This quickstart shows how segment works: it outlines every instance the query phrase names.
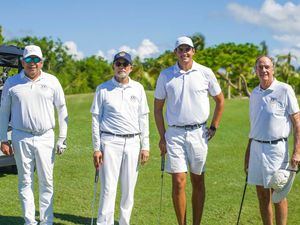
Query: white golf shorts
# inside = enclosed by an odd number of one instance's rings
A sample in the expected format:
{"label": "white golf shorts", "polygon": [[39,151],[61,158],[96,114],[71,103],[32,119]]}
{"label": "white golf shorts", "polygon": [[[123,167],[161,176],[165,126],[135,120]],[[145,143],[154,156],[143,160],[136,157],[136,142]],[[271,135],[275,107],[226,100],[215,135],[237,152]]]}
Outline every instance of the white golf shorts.
{"label": "white golf shorts", "polygon": [[275,171],[279,169],[287,169],[289,161],[288,150],[288,143],[285,141],[280,141],[276,144],[262,143],[252,140],[250,148],[250,156],[248,170],[248,183],[255,185],[264,186],[264,188],[270,188],[268,184],[269,184],[271,178]]}
{"label": "white golf shorts", "polygon": [[206,130],[205,126],[201,126],[201,128],[190,130],[186,130],[182,128],[169,127],[165,134],[167,145],[167,156],[166,171],[169,173],[183,173],[188,171],[189,168],[192,173],[199,175],[205,171],[205,165],[207,154],[207,143]]}

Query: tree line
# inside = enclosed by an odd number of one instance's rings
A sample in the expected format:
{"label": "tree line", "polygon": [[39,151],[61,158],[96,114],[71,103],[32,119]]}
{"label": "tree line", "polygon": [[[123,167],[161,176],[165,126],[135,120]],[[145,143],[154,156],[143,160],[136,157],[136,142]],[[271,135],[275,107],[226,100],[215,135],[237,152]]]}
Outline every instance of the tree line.
{"label": "tree line", "polygon": [[[249,96],[250,92],[258,83],[254,70],[254,66],[256,58],[261,55],[268,55],[268,48],[264,40],[259,46],[251,43],[240,44],[232,43],[223,43],[209,47],[205,47],[205,37],[198,32],[191,36],[194,43],[196,51],[194,58],[195,61],[211,68],[217,76],[223,91],[228,98],[239,96]],[[70,94],[94,92],[97,85],[111,78],[113,74],[112,64],[103,58],[98,56],[93,55],[80,60],[76,60],[69,55],[67,49],[59,39],[57,40],[47,37],[38,38],[29,36],[10,40],[5,40],[1,33],[1,25],[0,27],[0,44],[15,45],[19,47],[23,47],[29,44],[34,44],[41,47],[45,59],[44,64],[44,71],[56,75],[60,81],[66,94]],[[176,59],[172,51],[166,51],[156,58],[148,58],[143,61],[137,56],[133,61],[133,70],[130,76],[134,79],[142,83],[147,90],[153,90],[160,71],[174,64]],[[293,87],[296,93],[300,95],[300,68],[296,68],[292,63],[293,55],[290,53],[286,55],[277,55],[274,59],[276,78],[289,84]]]}

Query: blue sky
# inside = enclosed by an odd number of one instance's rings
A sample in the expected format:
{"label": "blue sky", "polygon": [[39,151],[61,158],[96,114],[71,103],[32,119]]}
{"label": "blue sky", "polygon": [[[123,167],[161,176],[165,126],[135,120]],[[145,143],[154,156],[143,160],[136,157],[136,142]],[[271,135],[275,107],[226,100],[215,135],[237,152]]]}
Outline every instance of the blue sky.
{"label": "blue sky", "polygon": [[58,38],[69,47],[71,53],[77,58],[93,55],[100,55],[110,60],[113,54],[121,50],[126,50],[133,54],[143,58],[156,56],[168,49],[172,50],[176,37],[183,35],[191,35],[198,32],[204,35],[206,40],[206,47],[226,42],[244,43],[249,42],[257,44],[264,40],[269,47],[271,55],[283,54],[290,51],[300,59],[300,0],[286,1],[276,0],[238,0],[234,1],[218,0],[207,1],[203,0],[131,0],[124,1],[78,0],[24,1],[10,0],[1,2],[0,25],[2,25],[5,38],[9,39],[29,35],[41,37],[51,37],[55,40]]}

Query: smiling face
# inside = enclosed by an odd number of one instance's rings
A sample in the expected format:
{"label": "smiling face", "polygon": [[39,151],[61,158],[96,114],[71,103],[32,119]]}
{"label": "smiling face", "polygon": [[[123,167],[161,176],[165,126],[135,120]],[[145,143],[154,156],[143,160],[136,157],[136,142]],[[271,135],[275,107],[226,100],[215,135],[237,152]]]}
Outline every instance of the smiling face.
{"label": "smiling face", "polygon": [[183,45],[178,46],[174,51],[177,57],[179,65],[183,67],[184,67],[184,65],[192,64],[193,60],[193,57],[195,53],[194,47],[193,49],[191,46],[185,44],[181,44]]}
{"label": "smiling face", "polygon": [[263,56],[257,59],[255,70],[257,75],[260,81],[260,86],[264,89],[268,88],[270,86],[274,79],[274,68],[273,63],[269,57]]}
{"label": "smiling face", "polygon": [[[24,69],[26,76],[33,80],[34,80],[41,74],[41,70],[43,66],[43,62],[41,59],[38,63],[36,59],[37,58],[39,57],[35,56],[30,56],[23,59],[22,60],[22,65]],[[29,59],[30,58],[32,59]]]}

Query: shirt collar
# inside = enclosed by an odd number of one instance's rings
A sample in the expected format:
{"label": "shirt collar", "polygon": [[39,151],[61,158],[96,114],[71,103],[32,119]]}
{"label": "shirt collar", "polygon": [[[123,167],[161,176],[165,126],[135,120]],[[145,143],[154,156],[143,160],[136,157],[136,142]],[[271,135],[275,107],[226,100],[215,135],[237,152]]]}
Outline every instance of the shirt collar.
{"label": "shirt collar", "polygon": [[[30,81],[33,81],[33,80],[26,76],[25,73],[24,68],[20,73],[20,75],[22,79],[26,79]],[[44,74],[42,70],[41,69],[41,73],[39,77],[35,80],[34,81],[38,81],[44,77]]]}
{"label": "shirt collar", "polygon": [[116,87],[124,88],[131,87],[132,87],[132,81],[130,77],[127,78],[129,78],[129,82],[125,84],[123,84],[117,81],[113,75],[112,82]]}
{"label": "shirt collar", "polygon": [[267,90],[271,90],[270,91],[274,90],[274,89],[278,82],[275,77],[274,79],[273,77],[273,80],[270,86],[266,89],[262,89],[260,85],[259,86],[259,91],[263,92]]}
{"label": "shirt collar", "polygon": [[174,66],[174,73],[187,74],[193,71],[197,70],[197,66],[195,62],[196,61],[193,61],[191,69],[190,69],[187,71],[185,71],[181,69],[180,68],[178,64],[178,61]]}

